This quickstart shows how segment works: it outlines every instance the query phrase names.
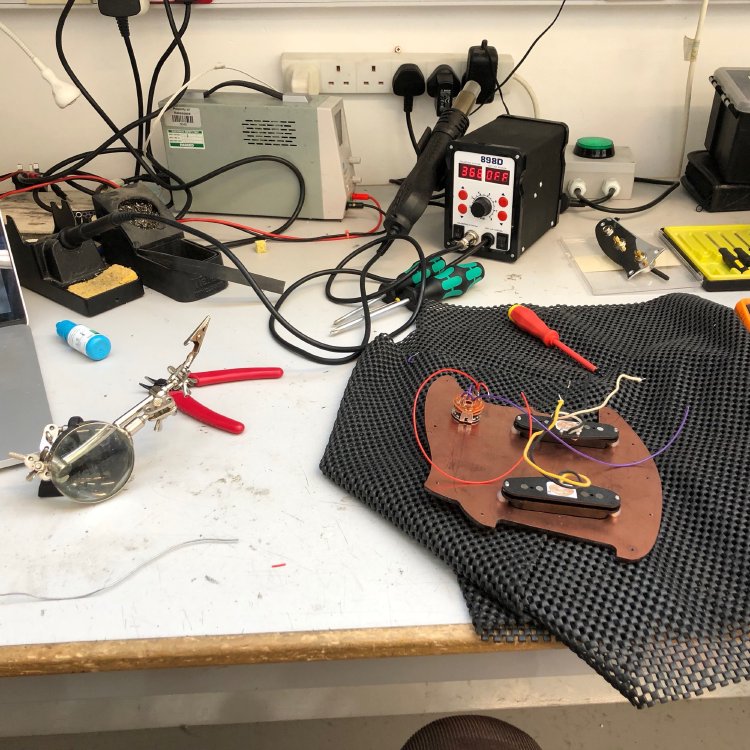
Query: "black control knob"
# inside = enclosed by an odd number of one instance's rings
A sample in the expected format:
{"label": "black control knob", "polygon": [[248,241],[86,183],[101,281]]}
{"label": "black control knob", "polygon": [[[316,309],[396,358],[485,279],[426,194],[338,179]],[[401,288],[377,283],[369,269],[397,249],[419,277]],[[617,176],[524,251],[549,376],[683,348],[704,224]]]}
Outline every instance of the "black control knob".
{"label": "black control knob", "polygon": [[471,214],[478,219],[489,215],[492,210],[492,203],[490,199],[481,195],[471,204]]}

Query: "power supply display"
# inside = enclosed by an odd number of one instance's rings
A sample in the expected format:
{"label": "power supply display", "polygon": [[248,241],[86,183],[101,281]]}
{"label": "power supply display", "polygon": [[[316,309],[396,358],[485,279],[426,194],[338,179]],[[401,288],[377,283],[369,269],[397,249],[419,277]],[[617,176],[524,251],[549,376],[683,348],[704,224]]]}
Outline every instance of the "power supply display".
{"label": "power supply display", "polygon": [[512,263],[535,241],[558,221],[564,171],[564,152],[568,137],[568,128],[564,123],[503,115],[450,144],[448,151],[448,175],[446,189],[445,242],[461,238],[468,229],[474,230],[486,241],[486,247],[478,255]]}

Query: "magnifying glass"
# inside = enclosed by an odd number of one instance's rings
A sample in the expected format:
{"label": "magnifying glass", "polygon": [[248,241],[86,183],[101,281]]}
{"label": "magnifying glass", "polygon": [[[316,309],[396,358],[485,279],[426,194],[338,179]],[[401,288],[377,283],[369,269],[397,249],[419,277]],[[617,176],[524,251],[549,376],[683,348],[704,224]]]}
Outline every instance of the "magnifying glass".
{"label": "magnifying glass", "polygon": [[75,502],[86,503],[97,503],[110,498],[122,489],[130,477],[134,466],[134,449],[132,437],[126,430],[112,423],[97,421],[84,421],[62,433],[50,447],[47,457],[47,467],[49,479],[57,490]]}
{"label": "magnifying glass", "polygon": [[45,427],[42,447],[38,453],[25,454],[10,452],[11,457],[21,460],[31,470],[26,480],[36,477],[43,482],[49,481],[58,492],[76,502],[87,504],[99,503],[110,498],[120,491],[131,476],[134,465],[133,435],[150,422],[158,430],[163,420],[175,412],[176,406],[170,392],[187,388],[190,368],[201,347],[210,318],[206,317],[184,343],[192,345],[192,349],[180,366],[168,367],[169,377],[156,381],[149,387],[147,396],[113,422],[71,419],[66,427],[51,425]]}

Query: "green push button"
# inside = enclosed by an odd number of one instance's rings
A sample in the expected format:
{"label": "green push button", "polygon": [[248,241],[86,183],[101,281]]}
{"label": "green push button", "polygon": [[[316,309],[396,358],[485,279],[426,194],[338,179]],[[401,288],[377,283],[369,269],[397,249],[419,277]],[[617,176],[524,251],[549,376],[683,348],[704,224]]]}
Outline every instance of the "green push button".
{"label": "green push button", "polygon": [[574,149],[574,154],[585,158],[598,159],[611,158],[615,153],[614,143],[611,139],[602,137],[582,137],[577,140]]}

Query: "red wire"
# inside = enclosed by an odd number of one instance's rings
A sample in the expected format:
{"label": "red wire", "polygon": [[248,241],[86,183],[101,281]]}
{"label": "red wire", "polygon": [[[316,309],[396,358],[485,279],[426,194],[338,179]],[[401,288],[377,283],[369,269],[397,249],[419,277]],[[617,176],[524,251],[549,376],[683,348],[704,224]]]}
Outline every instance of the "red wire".
{"label": "red wire", "polygon": [[[255,228],[243,224],[223,219],[191,217],[178,220],[182,223],[213,223],[231,227],[261,235],[265,237],[273,239],[300,240],[305,240],[305,238],[275,233]],[[353,236],[372,234],[378,231],[382,223],[382,215],[378,212],[378,220],[375,226],[365,232],[350,232],[346,230],[339,236],[314,240],[309,241],[336,241],[349,239]],[[366,194],[358,194],[356,195],[363,196],[370,200],[380,209],[381,207],[378,201],[373,197]]]}
{"label": "red wire", "polygon": [[5,192],[0,195],[1,199],[14,195],[28,192],[59,183],[72,181],[76,180],[81,181],[92,181],[102,183],[114,188],[120,188],[118,184],[105,178],[92,175],[67,175],[69,176],[59,178],[46,182],[36,184],[26,187]]}
{"label": "red wire", "polygon": [[21,173],[23,171],[21,170],[14,170],[14,171],[1,175],[0,176],[0,181],[4,181],[13,177]]}
{"label": "red wire", "polygon": [[[477,387],[477,393],[481,392],[482,387],[488,391],[486,384],[477,381],[464,371],[452,368],[441,368],[428,375],[421,383],[414,397],[412,412],[412,422],[413,432],[418,448],[431,467],[448,478],[460,484],[479,485],[492,484],[506,477],[518,467],[524,460],[523,455],[505,472],[493,478],[485,480],[468,480],[453,476],[434,463],[426,451],[419,437],[417,422],[417,407],[420,394],[430,380],[443,373],[457,373],[467,378]],[[531,410],[524,396],[527,407],[530,429],[532,421]]]}

